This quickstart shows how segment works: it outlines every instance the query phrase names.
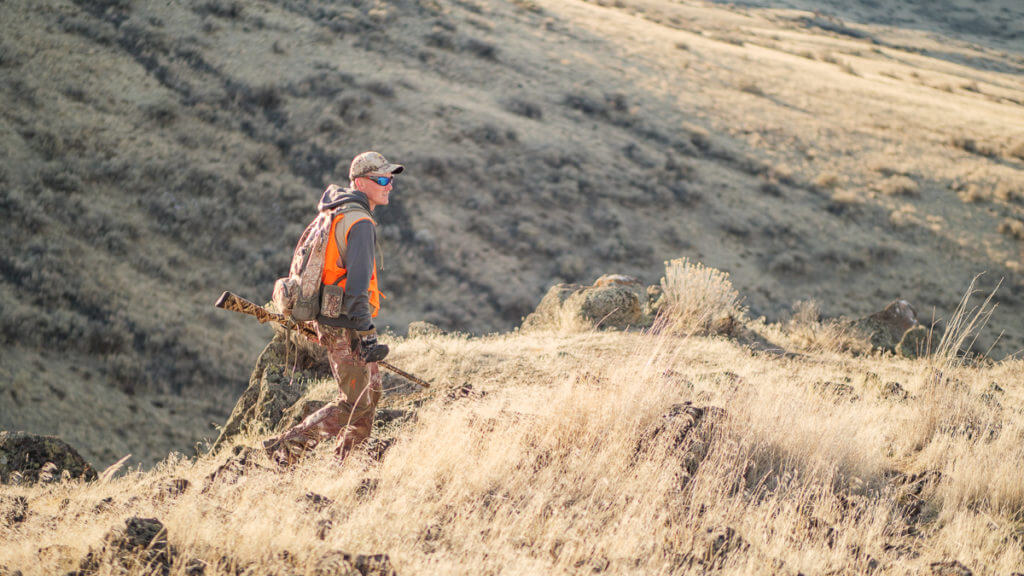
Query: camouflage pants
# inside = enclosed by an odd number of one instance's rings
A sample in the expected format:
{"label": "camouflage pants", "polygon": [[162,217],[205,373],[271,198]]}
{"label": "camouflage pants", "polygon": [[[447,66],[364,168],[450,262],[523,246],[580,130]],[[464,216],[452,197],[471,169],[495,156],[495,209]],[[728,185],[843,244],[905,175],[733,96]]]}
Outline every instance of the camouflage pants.
{"label": "camouflage pants", "polygon": [[343,457],[370,435],[376,408],[382,393],[382,378],[376,363],[366,363],[357,355],[358,338],[352,330],[327,326],[318,326],[320,344],[325,347],[331,367],[339,388],[339,393],[336,398],[279,436],[283,448],[288,452],[287,456],[289,461],[297,454],[313,448],[325,437],[337,437],[336,452]]}

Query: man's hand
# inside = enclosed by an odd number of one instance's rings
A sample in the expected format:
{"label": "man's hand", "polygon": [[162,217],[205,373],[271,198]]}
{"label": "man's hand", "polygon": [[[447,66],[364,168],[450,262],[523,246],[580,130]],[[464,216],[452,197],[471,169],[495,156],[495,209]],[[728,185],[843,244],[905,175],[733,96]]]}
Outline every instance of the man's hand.
{"label": "man's hand", "polygon": [[360,332],[359,344],[357,352],[361,359],[368,363],[377,362],[385,359],[389,352],[388,346],[383,344],[378,343],[375,329],[364,332]]}

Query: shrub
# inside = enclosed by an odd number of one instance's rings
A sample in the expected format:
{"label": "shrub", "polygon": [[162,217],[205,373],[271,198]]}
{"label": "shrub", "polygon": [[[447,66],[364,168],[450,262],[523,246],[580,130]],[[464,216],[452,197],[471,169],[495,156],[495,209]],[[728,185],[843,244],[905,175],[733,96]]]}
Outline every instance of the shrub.
{"label": "shrub", "polygon": [[757,96],[764,96],[765,94],[762,88],[752,81],[746,81],[741,83],[739,87],[740,91]]}
{"label": "shrub", "polygon": [[427,45],[431,47],[447,50],[453,50],[455,47],[455,42],[454,35],[449,32],[441,30],[435,30],[425,36],[424,40]]}
{"label": "shrub", "polygon": [[242,3],[237,1],[217,0],[211,0],[196,7],[194,11],[200,15],[207,14],[227,19],[235,19],[242,15],[243,8]]}
{"label": "shrub", "polygon": [[488,60],[496,60],[498,53],[497,47],[487,42],[473,38],[468,38],[463,44],[461,48],[462,50],[480,58]]}
{"label": "shrub", "polygon": [[998,231],[1017,240],[1024,240],[1024,221],[1013,219],[1007,219],[999,224]]}
{"label": "shrub", "polygon": [[539,105],[517,98],[512,98],[504,102],[504,108],[508,111],[517,115],[532,119],[540,119],[542,116],[542,111]]}
{"label": "shrub", "polygon": [[954,136],[950,141],[951,145],[970,153],[986,157],[992,157],[997,155],[997,150],[992,146],[983,142],[979,142],[972,138],[960,135],[962,136]]}
{"label": "shrub", "polygon": [[143,106],[142,110],[145,117],[156,124],[161,127],[166,127],[173,123],[177,117],[177,112],[173,103],[167,100],[163,100],[158,102],[148,104]]}
{"label": "shrub", "polygon": [[699,263],[692,263],[686,258],[667,261],[665,275],[661,280],[662,296],[658,303],[658,320],[656,325],[667,332],[684,335],[713,334],[722,332],[743,318],[745,312],[740,295],[733,287],[728,274]]}
{"label": "shrub", "polygon": [[362,85],[365,89],[374,94],[387,98],[392,98],[396,94],[392,84],[380,81],[372,81]]}
{"label": "shrub", "polygon": [[53,162],[45,165],[40,171],[40,178],[45,186],[60,192],[69,193],[81,192],[83,185],[82,180],[75,172],[71,166],[65,163],[57,162]]}
{"label": "shrub", "polygon": [[1011,157],[1024,161],[1024,138],[1016,143],[1008,147],[1007,154]]}
{"label": "shrub", "polygon": [[533,0],[511,0],[512,4],[513,4],[522,10],[539,14],[543,13],[543,9],[538,3]]}
{"label": "shrub", "polygon": [[907,176],[897,175],[888,178],[879,183],[877,189],[880,193],[890,196],[917,196],[919,192],[919,187],[917,183]]}
{"label": "shrub", "polygon": [[1019,186],[1009,182],[1002,181],[997,184],[993,190],[993,195],[996,199],[1007,202],[1020,202],[1024,197],[1024,190]]}
{"label": "shrub", "polygon": [[831,172],[827,172],[819,175],[813,182],[814,186],[821,189],[833,189],[839,184],[839,176],[836,174]]}

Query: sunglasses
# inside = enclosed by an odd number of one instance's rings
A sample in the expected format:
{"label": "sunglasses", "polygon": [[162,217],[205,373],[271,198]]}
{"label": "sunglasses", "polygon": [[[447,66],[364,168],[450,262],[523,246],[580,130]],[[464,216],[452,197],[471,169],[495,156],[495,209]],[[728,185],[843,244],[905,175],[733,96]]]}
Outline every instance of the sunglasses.
{"label": "sunglasses", "polygon": [[386,186],[394,181],[394,176],[361,176],[368,179],[374,182],[380,186]]}

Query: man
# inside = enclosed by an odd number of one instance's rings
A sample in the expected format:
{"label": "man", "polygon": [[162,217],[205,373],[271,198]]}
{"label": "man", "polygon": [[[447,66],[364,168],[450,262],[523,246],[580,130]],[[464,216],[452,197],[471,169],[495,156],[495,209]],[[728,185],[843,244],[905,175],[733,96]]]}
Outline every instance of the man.
{"label": "man", "polygon": [[382,381],[377,363],[387,355],[387,346],[378,343],[373,318],[377,316],[383,296],[378,287],[375,252],[376,245],[374,208],[388,204],[395,176],[405,170],[402,165],[390,163],[378,152],[369,151],[357,155],[351,162],[348,189],[330,185],[321,198],[318,209],[334,214],[324,260],[322,281],[324,293],[342,293],[340,311],[324,305],[315,322],[320,343],[326,350],[331,367],[339,387],[338,397],[290,429],[264,442],[264,448],[278,462],[291,462],[326,436],[337,436],[336,452],[342,459],[370,435],[376,407],[381,395]]}

